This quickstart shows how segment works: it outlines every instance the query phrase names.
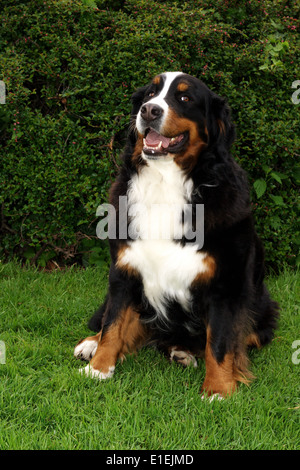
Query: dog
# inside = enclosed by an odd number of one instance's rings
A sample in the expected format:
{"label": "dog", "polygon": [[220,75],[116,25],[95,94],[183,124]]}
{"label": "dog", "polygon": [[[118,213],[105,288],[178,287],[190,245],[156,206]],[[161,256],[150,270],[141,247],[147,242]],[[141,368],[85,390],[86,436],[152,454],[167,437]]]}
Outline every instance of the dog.
{"label": "dog", "polygon": [[[227,101],[213,92],[201,80],[181,72],[166,72],[154,77],[149,85],[139,88],[132,96],[132,111],[127,142],[123,155],[121,169],[110,191],[109,201],[116,214],[115,236],[110,239],[111,262],[108,293],[104,303],[89,321],[89,328],[98,333],[79,342],[75,348],[74,356],[91,362],[80,372],[98,379],[107,379],[113,375],[117,361],[147,345],[153,345],[171,359],[185,366],[190,365],[197,367],[197,358],[204,357],[206,372],[201,391],[202,395],[223,398],[237,390],[238,382],[249,383],[253,377],[249,369],[248,348],[261,348],[271,341],[279,313],[279,306],[271,299],[264,282],[264,250],[254,226],[246,174],[230,155],[230,148],[235,138],[235,131]],[[197,207],[203,208],[204,222],[201,227],[201,211],[197,214]],[[125,222],[120,223],[119,218],[125,214]],[[195,226],[200,224],[199,237]],[[119,203],[126,200],[126,206]]]}

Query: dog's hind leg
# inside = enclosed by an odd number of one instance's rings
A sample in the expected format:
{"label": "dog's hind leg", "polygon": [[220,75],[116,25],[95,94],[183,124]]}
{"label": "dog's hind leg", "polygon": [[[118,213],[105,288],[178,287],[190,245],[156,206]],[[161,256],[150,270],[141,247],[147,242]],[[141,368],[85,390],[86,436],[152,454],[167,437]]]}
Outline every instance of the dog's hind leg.
{"label": "dog's hind leg", "polygon": [[176,346],[174,346],[169,348],[169,355],[170,361],[173,361],[180,364],[185,367],[192,365],[193,367],[197,367],[198,366],[197,361],[195,357],[191,352]]}
{"label": "dog's hind leg", "polygon": [[95,354],[98,347],[99,342],[101,339],[102,330],[97,335],[89,337],[85,339],[78,342],[74,350],[74,356],[80,359],[88,361],[92,359],[92,358]]}

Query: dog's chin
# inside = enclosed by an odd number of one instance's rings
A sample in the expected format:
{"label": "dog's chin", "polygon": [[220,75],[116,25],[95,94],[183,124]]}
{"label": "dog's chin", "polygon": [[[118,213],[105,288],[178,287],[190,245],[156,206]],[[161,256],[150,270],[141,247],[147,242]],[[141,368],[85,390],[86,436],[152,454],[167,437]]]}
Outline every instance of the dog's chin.
{"label": "dog's chin", "polygon": [[169,153],[165,154],[161,154],[157,152],[153,154],[147,153],[143,151],[142,152],[142,158],[147,161],[157,161],[168,162],[173,160],[174,157],[175,156]]}

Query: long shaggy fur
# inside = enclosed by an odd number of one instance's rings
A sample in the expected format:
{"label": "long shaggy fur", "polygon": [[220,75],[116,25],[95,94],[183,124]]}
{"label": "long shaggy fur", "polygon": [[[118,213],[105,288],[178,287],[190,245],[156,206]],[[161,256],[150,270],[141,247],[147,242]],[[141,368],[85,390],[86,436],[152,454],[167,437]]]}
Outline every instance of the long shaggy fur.
{"label": "long shaggy fur", "polygon": [[[170,137],[171,129],[177,129],[189,138],[180,151],[166,155],[174,161],[169,165],[174,173],[170,178],[170,192],[173,190],[177,168],[183,183],[178,188],[194,209],[197,204],[204,204],[204,245],[196,250],[191,266],[197,267],[196,257],[203,260],[203,268],[186,289],[188,297],[188,307],[180,301],[168,284],[164,299],[164,316],[147,295],[147,275],[143,263],[140,267],[134,251],[140,242],[142,258],[147,245],[142,240],[110,239],[111,263],[108,294],[105,302],[90,320],[89,327],[96,332],[102,330],[102,339],[119,320],[121,313],[130,309],[136,314],[145,332],[144,344],[154,344],[167,355],[174,346],[197,357],[204,356],[207,370],[203,390],[209,393],[230,393],[235,387],[236,381],[247,382],[251,375],[248,369],[247,348],[260,347],[271,341],[278,314],[278,306],[270,297],[264,283],[264,253],[262,244],[256,233],[250,207],[249,192],[246,174],[232,158],[229,149],[236,137],[227,102],[211,91],[200,81],[185,74],[161,74],[148,85],[139,89],[132,97],[132,114],[122,167],[110,193],[110,203],[115,207],[118,221],[119,196],[128,196],[134,182],[141,182],[142,175],[149,173],[149,188],[156,178],[156,168],[160,169],[165,155],[147,155],[145,148],[145,137],[152,127],[158,133]],[[184,235],[181,240],[171,240],[172,246],[181,246],[178,257],[188,255],[189,242]],[[151,116],[153,106],[163,108],[164,120]],[[169,278],[181,279],[180,272]],[[159,258],[156,258],[155,269],[159,270]],[[174,266],[174,259],[169,259],[169,265]],[[158,255],[153,247],[153,258]],[[169,180],[162,171],[164,181]]]}

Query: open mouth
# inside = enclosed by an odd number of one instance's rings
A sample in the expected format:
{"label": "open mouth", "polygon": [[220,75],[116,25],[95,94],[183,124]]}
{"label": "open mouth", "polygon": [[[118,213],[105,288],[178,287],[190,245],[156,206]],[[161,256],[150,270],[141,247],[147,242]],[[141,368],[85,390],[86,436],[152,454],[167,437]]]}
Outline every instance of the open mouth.
{"label": "open mouth", "polygon": [[145,132],[145,136],[143,140],[143,151],[147,156],[154,157],[162,155],[166,155],[169,153],[178,153],[182,150],[186,143],[188,139],[188,132],[185,132],[174,137],[167,137],[160,134],[151,128],[147,128]]}

